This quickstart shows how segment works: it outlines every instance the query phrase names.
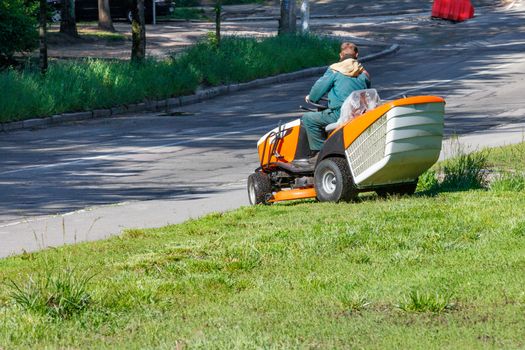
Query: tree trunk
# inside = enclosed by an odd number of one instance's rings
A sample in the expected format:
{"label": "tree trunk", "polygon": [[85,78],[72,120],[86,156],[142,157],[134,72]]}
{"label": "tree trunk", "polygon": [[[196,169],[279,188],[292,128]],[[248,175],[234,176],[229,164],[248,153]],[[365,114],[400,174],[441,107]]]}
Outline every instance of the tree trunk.
{"label": "tree trunk", "polygon": [[132,0],[132,47],[131,60],[134,62],[139,62],[145,59],[146,52],[146,32],[145,21],[144,4],[144,0]]}
{"label": "tree trunk", "polygon": [[222,4],[222,0],[216,0],[215,11],[215,17],[216,31],[215,35],[216,39],[217,47],[220,46],[221,36],[221,24]]}
{"label": "tree trunk", "polygon": [[46,73],[48,66],[47,43],[47,0],[40,0],[39,3],[40,6],[39,9],[39,61],[41,73],[44,74]]}
{"label": "tree trunk", "polygon": [[98,0],[98,27],[103,30],[114,32],[115,30],[112,20],[110,12],[109,0]]}
{"label": "tree trunk", "polygon": [[63,1],[61,17],[60,32],[74,37],[78,37],[78,33],[76,24],[75,13],[75,0],[65,0]]}
{"label": "tree trunk", "polygon": [[281,0],[280,15],[278,34],[295,33],[296,31],[296,17],[295,4],[295,0]]}

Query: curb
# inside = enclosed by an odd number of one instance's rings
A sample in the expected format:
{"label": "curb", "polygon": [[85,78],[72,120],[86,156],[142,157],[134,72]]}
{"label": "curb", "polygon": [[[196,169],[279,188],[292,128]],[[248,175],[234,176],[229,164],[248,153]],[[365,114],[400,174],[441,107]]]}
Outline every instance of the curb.
{"label": "curb", "polygon": [[[326,19],[349,18],[375,17],[386,16],[393,16],[409,14],[422,14],[420,15],[428,14],[430,18],[430,9],[426,10],[416,9],[406,9],[408,10],[390,11],[386,11],[373,13],[361,14],[347,14],[325,15],[311,15],[309,19]],[[258,21],[280,20],[278,16],[257,16],[249,17],[227,18],[226,15],[223,21],[228,22]],[[492,5],[480,5],[475,8],[484,8],[494,6]],[[520,1],[522,0],[514,0],[514,2]],[[301,16],[297,16],[298,21]],[[189,20],[190,22],[193,20]]]}
{"label": "curb", "polygon": [[[352,14],[330,15],[314,15],[310,16],[310,20],[317,19],[325,19],[348,18],[377,17],[382,16],[392,16],[408,14],[427,14],[429,11],[423,11],[420,9],[408,9],[410,10],[390,11],[381,12],[362,14]],[[227,22],[232,22],[255,21],[264,21],[279,20],[279,16],[254,16],[252,17],[226,18],[222,21]],[[300,16],[297,16],[297,19],[300,19]]]}
{"label": "curb", "polygon": [[[106,109],[97,109],[88,111],[69,113],[64,113],[43,118],[37,118],[0,124],[0,132],[7,132],[21,130],[27,130],[47,127],[61,125],[72,122],[109,117],[113,115],[118,115],[135,112],[143,112],[147,111],[152,112],[169,111],[170,109],[197,103],[236,91],[251,89],[277,83],[283,83],[317,75],[324,73],[328,66],[317,67],[309,68],[298,71],[253,80],[248,82],[235,84],[225,85],[199,90],[195,94],[185,96],[169,98],[168,99],[147,101],[140,103],[117,106]],[[395,44],[380,52],[366,56],[360,59],[360,62],[368,62],[396,52],[400,49],[399,44]]]}
{"label": "curb", "polygon": [[[424,14],[429,11],[423,11],[420,9],[409,9],[407,10],[394,11],[390,11],[371,13],[367,13],[365,17],[363,14],[328,15],[314,15],[310,16],[310,19],[324,19],[347,18],[367,17],[390,16],[400,15],[407,14]],[[266,21],[279,20],[279,16],[262,16],[240,17],[236,17],[228,18],[228,14],[226,12],[221,20],[224,22],[233,22],[256,21]],[[182,23],[186,22],[193,23],[205,23],[212,22],[211,20],[181,19],[163,19],[158,21],[161,23],[167,23],[171,22],[178,23]],[[300,19],[300,16],[297,16],[297,19]]]}

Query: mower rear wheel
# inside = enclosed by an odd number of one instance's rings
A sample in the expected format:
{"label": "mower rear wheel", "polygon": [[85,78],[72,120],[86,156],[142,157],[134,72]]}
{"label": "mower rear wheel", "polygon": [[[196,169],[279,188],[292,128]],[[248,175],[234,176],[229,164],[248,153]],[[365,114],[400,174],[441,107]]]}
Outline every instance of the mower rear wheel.
{"label": "mower rear wheel", "polygon": [[393,185],[389,186],[376,190],[377,195],[380,197],[385,198],[389,196],[393,196],[396,195],[401,196],[406,195],[410,195],[414,194],[417,186],[418,180],[408,183]]}
{"label": "mower rear wheel", "polygon": [[330,202],[349,201],[355,199],[358,193],[356,188],[346,159],[335,157],[323,159],[316,167],[314,174],[314,181],[317,199],[322,202]]}
{"label": "mower rear wheel", "polygon": [[271,195],[272,191],[272,187],[270,178],[266,173],[260,172],[255,172],[248,177],[248,182],[247,184],[249,201],[251,205],[263,204],[267,204],[267,198]]}

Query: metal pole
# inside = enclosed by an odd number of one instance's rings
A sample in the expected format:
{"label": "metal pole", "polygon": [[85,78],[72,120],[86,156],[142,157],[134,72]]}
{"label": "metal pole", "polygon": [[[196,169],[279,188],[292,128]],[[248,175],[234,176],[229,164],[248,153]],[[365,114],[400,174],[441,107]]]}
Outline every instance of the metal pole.
{"label": "metal pole", "polygon": [[301,14],[301,31],[303,34],[308,32],[309,30],[310,11],[309,4],[309,0],[303,0],[301,6],[300,10]]}
{"label": "metal pole", "polygon": [[152,0],[152,8],[153,6],[152,10],[153,18],[152,24],[155,25],[156,25],[156,0]]}

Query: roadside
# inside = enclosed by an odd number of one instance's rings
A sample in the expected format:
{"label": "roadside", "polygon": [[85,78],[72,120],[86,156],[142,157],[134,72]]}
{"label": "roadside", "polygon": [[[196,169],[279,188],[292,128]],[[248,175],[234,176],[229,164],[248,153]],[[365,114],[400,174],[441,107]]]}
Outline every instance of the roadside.
{"label": "roadside", "polygon": [[[332,19],[318,19],[312,21],[313,32],[320,35],[329,35],[357,42],[362,50],[362,56],[383,50],[389,43],[398,42],[409,50],[416,50],[441,46],[445,49],[455,45],[481,45],[487,41],[487,37],[504,36],[513,34],[513,29],[506,27],[491,27],[486,24],[491,21],[485,14],[498,15],[505,13],[498,9],[479,10],[477,18],[463,23],[453,24],[447,21],[431,20],[427,14],[416,14],[345,19],[339,19],[336,24]],[[59,50],[53,54],[69,57],[89,57],[89,54],[106,55],[113,57],[122,57],[130,52],[124,46],[127,41],[118,34],[107,37],[94,32],[94,28],[88,26],[82,29],[91,40],[83,39],[86,44],[77,46],[68,44],[68,51]],[[140,99],[130,100],[126,98],[117,106],[119,99],[115,99],[111,110],[98,113],[98,116],[106,116],[127,111],[158,110],[169,108],[167,101],[157,103],[158,96],[150,95],[147,102]],[[256,21],[242,24],[232,22],[224,24],[224,33],[238,33],[253,36],[263,36],[274,34],[276,30],[276,24],[272,22]],[[181,47],[187,47],[188,43],[196,40],[194,28],[190,29],[194,24],[183,24],[158,26],[151,35],[168,38],[173,36],[172,30],[188,35],[185,40],[182,35]],[[73,107],[55,110],[52,108],[45,114],[36,109],[33,115],[25,117],[43,116],[62,112],[88,111],[92,118],[96,114],[91,110],[109,107],[107,104],[97,102],[91,106],[69,104]],[[85,114],[79,116],[75,115],[67,117],[56,116],[54,122],[32,121],[27,123],[29,127],[37,127],[52,124],[59,120],[77,120],[91,117]],[[171,44],[161,40],[158,44],[160,55],[164,55],[174,48]],[[94,51],[92,39],[98,35],[104,38],[104,48],[97,47]],[[196,26],[201,26],[201,36],[208,32],[204,28],[211,29],[212,24],[200,23]],[[3,126],[4,131],[24,127],[19,123],[9,127]],[[463,39],[467,36],[472,40],[466,44]],[[147,77],[139,80],[144,83],[151,78]],[[480,31],[481,27],[488,27],[489,31]],[[151,44],[151,50],[156,51],[155,44]],[[109,48],[108,42],[112,43],[113,47]],[[158,74],[153,71],[150,76]]]}
{"label": "roadside", "polygon": [[[113,98],[110,103],[116,106],[111,108],[106,108],[99,102],[88,102],[84,111],[64,113],[42,118],[32,118],[28,115],[28,119],[0,124],[0,131],[8,132],[16,130],[40,128],[95,118],[102,118],[119,115],[131,112],[162,111],[169,114],[170,109],[197,103],[222,95],[237,91],[288,81],[294,80],[321,74],[326,70],[326,66],[307,68],[288,73],[265,76],[260,73],[264,65],[260,64],[259,71],[253,73],[255,77],[263,75],[262,77],[248,82],[223,85],[207,88],[197,87],[196,94],[180,96],[171,92],[175,83],[170,81],[165,84],[169,87],[158,94],[161,99],[152,99],[137,103],[125,103],[118,106],[119,97]],[[381,45],[361,44],[355,41],[360,46],[362,55],[361,59],[363,63],[386,56],[395,52],[400,48],[397,44],[383,49]],[[196,82],[191,79],[186,79],[187,84],[181,86],[177,92],[190,92],[195,88]],[[323,53],[327,56],[336,57],[337,41],[332,49]],[[218,77],[228,82],[232,77],[227,74]],[[243,53],[232,51],[228,52],[229,55],[239,56]],[[321,65],[325,61],[321,58],[314,62]],[[203,77],[209,84],[211,76],[205,75]],[[151,78],[151,76],[144,75],[143,82]],[[172,69],[165,72],[169,76],[173,75]],[[161,97],[172,94],[172,97],[165,99]],[[152,71],[152,74],[162,74],[157,71]],[[182,80],[180,74],[176,81]],[[164,86],[156,86],[158,90]],[[294,54],[287,57],[292,59]],[[312,65],[310,60],[310,64],[304,64],[305,66]],[[68,79],[75,79],[73,75]],[[280,63],[286,65],[286,61]],[[296,52],[295,57],[299,57]],[[217,81],[215,85],[222,81]],[[96,103],[101,104],[96,107]]]}
{"label": "roadside", "polygon": [[[362,0],[350,2],[338,0],[329,2],[319,1],[311,1],[312,31],[317,34],[328,34],[392,44],[398,41],[392,37],[392,28],[390,22],[403,20],[405,14],[412,14],[405,30],[409,31],[429,20],[432,1],[427,0],[407,1],[398,1],[386,0],[374,3]],[[151,57],[164,58],[193,44],[215,30],[213,23],[204,21],[162,21],[157,25],[147,25],[147,54]],[[271,4],[224,5],[223,35],[251,36],[262,37],[277,34],[277,17],[279,13],[278,2]],[[68,40],[51,42],[49,46],[49,56],[57,58],[82,58],[89,57],[123,59],[128,59],[131,48],[131,29],[129,24],[124,22],[114,22],[120,40],[112,40],[108,42],[107,38],[100,37],[99,40],[93,40],[93,36],[87,40],[83,39],[75,41]],[[496,8],[506,2],[498,1],[479,0],[473,2],[474,6]],[[346,14],[357,17],[334,23],[333,19],[314,18],[317,16],[343,16]],[[97,31],[96,23],[83,23],[79,25],[86,31]],[[205,13],[213,19],[213,7],[204,7]],[[233,22],[228,20],[244,18],[249,22]],[[261,17],[272,18],[271,20],[256,20]],[[53,25],[51,30],[55,32],[59,26]],[[367,18],[365,24],[361,18]],[[367,25],[367,31],[362,25]],[[483,7],[478,10],[484,12]],[[415,17],[418,23],[413,22]],[[397,18],[391,16],[403,16]],[[334,27],[339,28],[335,32]]]}
{"label": "roadside", "polygon": [[[442,183],[430,176],[415,196],[379,199],[374,195],[364,195],[355,203],[314,203],[308,201],[242,208],[152,230],[132,229],[113,239],[61,247],[0,260],[0,312],[4,320],[0,324],[0,343],[7,348],[174,348],[181,347],[213,349],[267,347],[269,343],[274,349],[363,347],[368,348],[484,348],[488,342],[495,347],[521,348],[523,344],[525,295],[523,291],[524,276],[525,223],[523,215],[525,183],[522,160],[525,153],[525,144],[492,151],[487,162],[479,156],[449,160]],[[505,169],[510,172],[487,185],[479,176],[488,164],[495,170]]]}

